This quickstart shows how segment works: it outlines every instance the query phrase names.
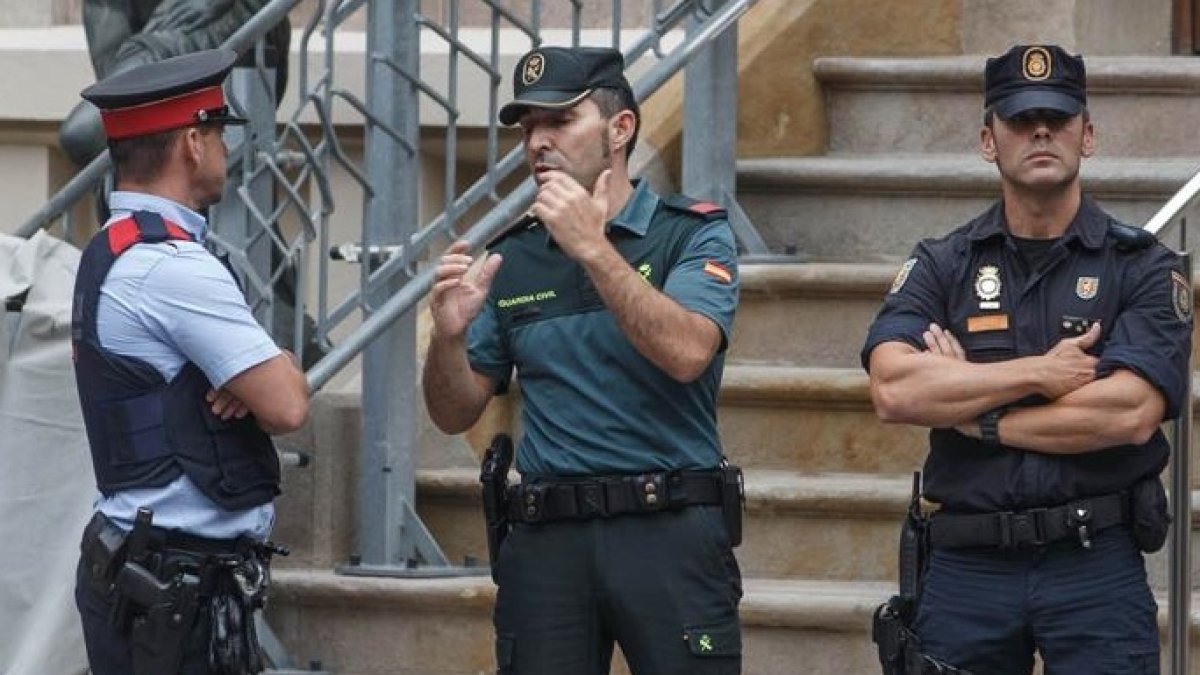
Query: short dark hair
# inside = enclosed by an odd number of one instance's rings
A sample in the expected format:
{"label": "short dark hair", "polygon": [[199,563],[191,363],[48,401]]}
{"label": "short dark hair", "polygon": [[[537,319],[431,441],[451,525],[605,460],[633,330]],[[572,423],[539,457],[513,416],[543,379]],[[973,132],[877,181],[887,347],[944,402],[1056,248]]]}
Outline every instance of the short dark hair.
{"label": "short dark hair", "polygon": [[609,118],[624,110],[631,110],[635,117],[635,127],[626,149],[626,159],[631,156],[637,141],[640,128],[640,108],[630,89],[602,87],[593,90],[589,97],[594,101],[605,118]]}
{"label": "short dark hair", "polygon": [[150,181],[158,174],[168,157],[173,144],[184,129],[173,129],[159,133],[139,136],[112,141],[108,144],[118,180],[128,180],[138,183],[145,183]]}

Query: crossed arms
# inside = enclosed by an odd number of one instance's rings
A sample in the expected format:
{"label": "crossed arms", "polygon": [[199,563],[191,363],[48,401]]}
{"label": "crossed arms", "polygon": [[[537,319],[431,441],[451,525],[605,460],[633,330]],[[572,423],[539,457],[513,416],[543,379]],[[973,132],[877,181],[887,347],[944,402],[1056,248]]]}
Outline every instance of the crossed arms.
{"label": "crossed arms", "polygon": [[961,346],[952,334],[933,323],[923,336],[927,350],[921,351],[904,342],[883,342],[870,353],[870,391],[875,410],[883,421],[933,427],[953,427],[970,437],[981,437],[976,419],[985,412],[1036,394],[1048,400],[1044,404],[1010,409],[999,421],[999,435],[1005,445],[1051,454],[1080,454],[1124,444],[1146,443],[1165,416],[1166,403],[1160,390],[1129,369],[1118,369],[1107,377],[1096,378],[1097,358],[1085,352],[1099,340],[1102,328],[1097,322],[1086,335],[1062,340],[1046,354],[986,364],[968,362]]}

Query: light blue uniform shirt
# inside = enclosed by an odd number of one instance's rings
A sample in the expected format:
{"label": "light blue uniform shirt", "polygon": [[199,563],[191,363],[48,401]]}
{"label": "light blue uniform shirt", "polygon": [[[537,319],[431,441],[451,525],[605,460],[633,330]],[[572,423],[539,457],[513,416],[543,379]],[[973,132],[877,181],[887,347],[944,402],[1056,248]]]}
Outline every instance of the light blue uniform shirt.
{"label": "light blue uniform shirt", "polygon": [[[117,354],[138,358],[156,368],[170,382],[190,360],[204,372],[215,389],[221,387],[238,374],[281,353],[279,348],[254,319],[238,286],[224,265],[203,247],[207,226],[203,216],[173,201],[140,193],[113,191],[109,203],[112,215],[106,226],[139,210],[153,211],[189,232],[197,242],[174,241],[134,246],[117,259],[102,286],[97,309],[97,331],[102,346]],[[162,487],[125,490],[98,499],[96,508],[128,531],[138,508],[144,506],[154,510],[153,525],[210,538],[233,538],[244,534],[265,540],[274,524],[274,507],[270,503],[244,510],[226,511],[203,494],[186,475]]]}

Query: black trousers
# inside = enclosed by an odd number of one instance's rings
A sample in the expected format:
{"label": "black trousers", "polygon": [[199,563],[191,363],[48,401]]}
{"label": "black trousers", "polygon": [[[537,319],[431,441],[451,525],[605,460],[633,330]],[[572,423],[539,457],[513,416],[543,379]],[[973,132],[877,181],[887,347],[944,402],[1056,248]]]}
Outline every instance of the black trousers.
{"label": "black trousers", "polygon": [[742,593],[740,570],[731,549],[719,506],[694,506],[675,511],[533,525],[517,524],[503,545],[497,562],[498,594],[494,614],[498,671],[502,675],[602,675],[609,672],[614,643],[619,644],[634,675],[736,675],[741,672],[741,640],[738,606]]}

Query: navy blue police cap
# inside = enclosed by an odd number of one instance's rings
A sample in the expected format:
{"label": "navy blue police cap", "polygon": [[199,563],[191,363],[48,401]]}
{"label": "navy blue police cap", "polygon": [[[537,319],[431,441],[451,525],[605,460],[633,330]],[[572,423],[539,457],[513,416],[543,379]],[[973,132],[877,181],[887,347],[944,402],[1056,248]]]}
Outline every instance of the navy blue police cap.
{"label": "navy blue police cap", "polygon": [[1008,119],[1027,111],[1037,109],[1050,110],[1071,116],[1079,114],[1086,105],[1086,70],[1081,56],[1071,55],[1057,45],[1017,45],[1001,56],[988,59],[985,70],[985,107],[993,109],[1001,118]]}
{"label": "navy blue police cap", "polygon": [[612,88],[628,91],[630,102],[634,101],[631,87],[624,74],[624,59],[619,51],[609,48],[587,47],[541,47],[524,54],[516,65],[513,78],[514,100],[502,107],[497,118],[505,125],[514,125],[529,107],[560,109],[572,108],[597,88]]}
{"label": "navy blue police cap", "polygon": [[244,124],[246,120],[231,113],[224,96],[222,83],[238,58],[235,52],[225,49],[210,49],[191,53],[141,65],[111,76],[83,90],[81,96],[99,108],[108,140],[115,140],[158,133],[202,123]]}

